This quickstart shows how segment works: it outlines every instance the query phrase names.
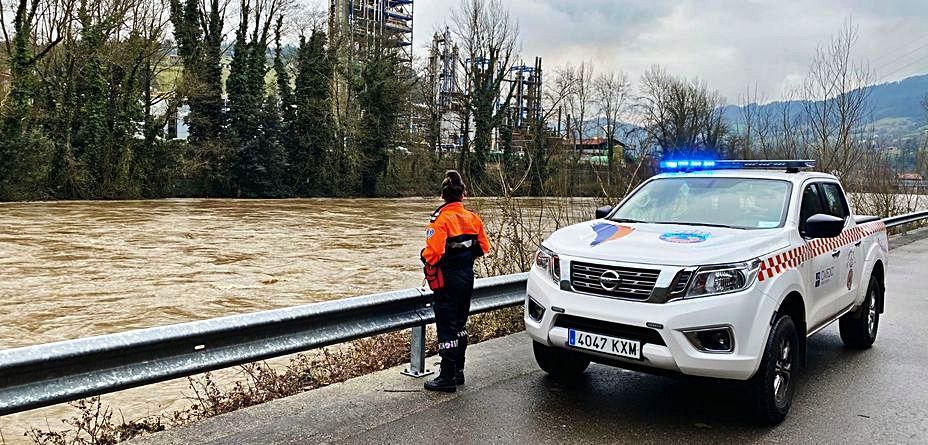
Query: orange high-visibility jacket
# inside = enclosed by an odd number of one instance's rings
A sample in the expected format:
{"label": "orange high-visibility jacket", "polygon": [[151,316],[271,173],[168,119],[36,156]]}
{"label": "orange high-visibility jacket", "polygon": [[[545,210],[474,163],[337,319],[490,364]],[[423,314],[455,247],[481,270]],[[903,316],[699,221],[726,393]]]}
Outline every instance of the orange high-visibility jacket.
{"label": "orange high-visibility jacket", "polygon": [[421,254],[423,261],[431,265],[436,265],[443,257],[448,250],[465,249],[471,250],[476,258],[490,252],[491,245],[486,234],[483,222],[476,213],[466,210],[461,202],[453,202],[444,205],[435,211],[426,232],[426,245]]}

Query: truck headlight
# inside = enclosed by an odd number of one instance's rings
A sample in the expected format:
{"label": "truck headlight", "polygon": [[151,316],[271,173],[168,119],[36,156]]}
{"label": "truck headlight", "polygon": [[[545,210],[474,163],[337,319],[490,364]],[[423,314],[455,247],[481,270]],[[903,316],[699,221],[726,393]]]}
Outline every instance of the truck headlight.
{"label": "truck headlight", "polygon": [[701,267],[697,270],[686,294],[686,298],[702,297],[741,291],[751,286],[756,278],[760,263],[759,259],[746,262],[733,264]]}
{"label": "truck headlight", "polygon": [[559,283],[561,274],[560,267],[560,260],[558,255],[549,249],[541,245],[535,256],[535,266],[545,271],[548,275],[555,283]]}

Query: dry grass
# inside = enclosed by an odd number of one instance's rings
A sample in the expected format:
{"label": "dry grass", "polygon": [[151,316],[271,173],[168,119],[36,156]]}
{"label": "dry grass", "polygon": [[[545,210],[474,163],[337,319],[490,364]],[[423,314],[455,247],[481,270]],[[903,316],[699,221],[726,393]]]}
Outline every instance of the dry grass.
{"label": "dry grass", "polygon": [[115,444],[145,434],[163,431],[166,426],[159,417],[149,417],[127,421],[122,417],[118,420],[113,420],[113,409],[102,404],[99,397],[76,401],[69,404],[78,412],[75,416],[61,421],[69,428],[61,430],[53,430],[49,425],[47,430],[32,429],[24,434],[36,444],[49,445],[106,445]]}

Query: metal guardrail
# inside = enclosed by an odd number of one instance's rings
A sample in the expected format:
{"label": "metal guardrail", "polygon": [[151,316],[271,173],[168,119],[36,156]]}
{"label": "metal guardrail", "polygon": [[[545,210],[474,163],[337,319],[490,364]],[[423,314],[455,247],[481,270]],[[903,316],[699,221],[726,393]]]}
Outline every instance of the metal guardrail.
{"label": "metal guardrail", "polygon": [[[412,375],[424,375],[424,326],[434,321],[431,291],[416,288],[241,315],[231,316],[0,351],[0,416],[59,403],[313,349],[413,327],[413,361],[408,371]],[[523,303],[527,273],[480,279],[476,280],[471,309],[473,315]]]}
{"label": "metal guardrail", "polygon": [[[411,362],[405,374],[419,377],[430,373],[425,368],[425,325],[434,322],[430,291],[415,288],[280,309],[165,326],[0,351],[0,416],[87,397],[304,351],[412,327]],[[527,273],[479,279],[476,283],[471,308],[471,315],[523,304]],[[928,219],[928,210],[884,219],[886,227],[893,228]]]}
{"label": "metal guardrail", "polygon": [[909,224],[922,221],[923,220],[928,219],[928,210],[923,210],[903,215],[885,218],[883,220],[887,228],[894,228],[901,227],[904,233]]}

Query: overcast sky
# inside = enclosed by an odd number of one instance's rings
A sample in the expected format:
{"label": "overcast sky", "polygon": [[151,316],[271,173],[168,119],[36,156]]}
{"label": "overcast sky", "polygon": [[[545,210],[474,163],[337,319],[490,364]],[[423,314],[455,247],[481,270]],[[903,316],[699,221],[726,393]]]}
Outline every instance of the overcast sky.
{"label": "overcast sky", "polygon": [[[545,69],[569,62],[592,61],[598,70],[624,70],[634,83],[651,64],[660,64],[672,72],[700,78],[722,93],[730,103],[736,103],[748,87],[756,83],[759,91],[770,100],[780,98],[785,90],[801,80],[817,45],[825,43],[840,30],[846,20],[851,19],[859,31],[858,56],[869,61],[879,81],[895,80],[928,71],[928,0],[631,0],[502,0],[520,24],[523,57],[528,63],[537,55],[543,57]],[[461,0],[417,0],[415,4],[414,40],[417,53],[423,54],[433,32],[443,27],[451,11]],[[329,0],[307,0],[326,5]]]}

